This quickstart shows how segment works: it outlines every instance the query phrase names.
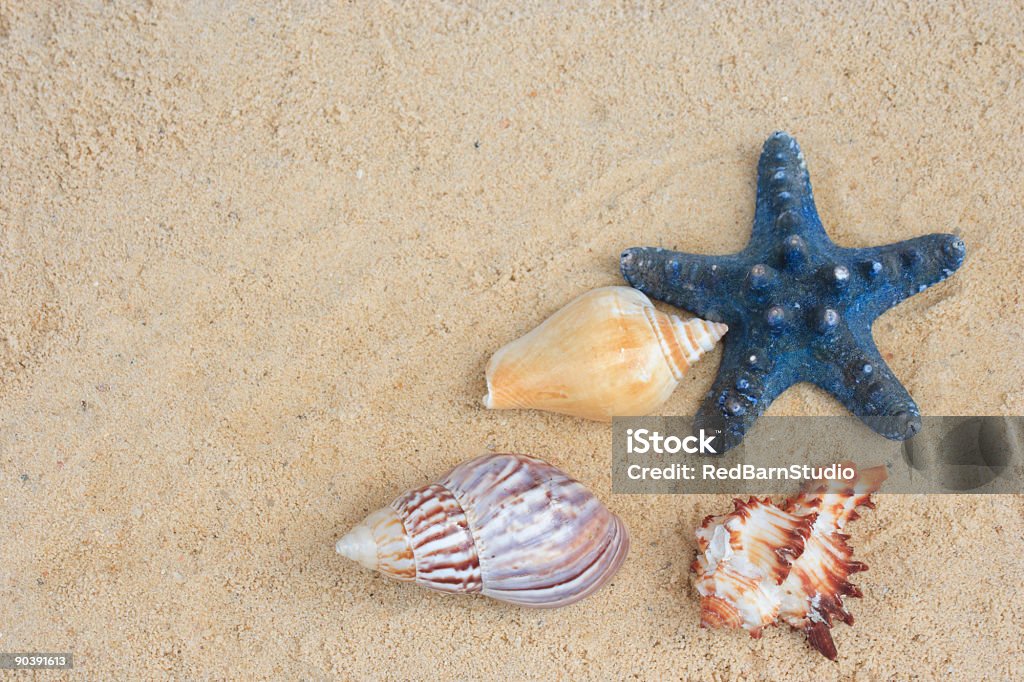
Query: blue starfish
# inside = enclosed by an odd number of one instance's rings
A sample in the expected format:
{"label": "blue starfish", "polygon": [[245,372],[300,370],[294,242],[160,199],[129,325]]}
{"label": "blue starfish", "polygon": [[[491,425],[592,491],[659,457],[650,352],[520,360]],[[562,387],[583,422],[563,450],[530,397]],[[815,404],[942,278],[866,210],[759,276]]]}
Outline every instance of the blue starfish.
{"label": "blue starfish", "polygon": [[965,243],[953,234],[933,234],[885,246],[853,249],[837,247],[827,236],[817,213],[803,155],[795,139],[778,131],[766,140],[759,162],[755,216],[750,241],[742,252],[722,256],[696,255],[655,248],[630,248],[621,254],[621,274],[634,287],[654,298],[691,311],[706,319],[729,324],[718,374],[695,419],[695,427],[720,433],[723,451],[734,447],[776,397],[797,382],[811,382],[829,392],[883,437],[900,440],[913,436],[921,427],[919,408],[880,356],[870,332],[874,320],[887,309],[951,275],[964,262]]}

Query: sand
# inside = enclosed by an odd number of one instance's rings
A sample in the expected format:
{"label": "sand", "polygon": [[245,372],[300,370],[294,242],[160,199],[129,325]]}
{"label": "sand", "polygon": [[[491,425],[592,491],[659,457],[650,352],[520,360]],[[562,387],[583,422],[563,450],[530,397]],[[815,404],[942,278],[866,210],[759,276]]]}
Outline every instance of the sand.
{"label": "sand", "polygon": [[[229,3],[0,3],[0,533],[0,651],[73,651],[78,673],[91,679],[360,678],[1010,679],[1024,667],[1024,497],[887,496],[852,529],[864,598],[850,601],[857,625],[835,627],[839,661],[827,662],[785,627],[751,640],[745,633],[702,631],[688,574],[694,526],[728,497],[610,495],[610,427],[543,413],[483,411],[483,367],[491,353],[588,288],[618,283],[617,254],[635,244],[723,254],[743,247],[751,226],[756,159],[765,136],[782,127],[801,140],[823,221],[837,244],[863,247],[950,229],[966,239],[968,260],[955,277],[889,312],[874,326],[877,344],[926,414],[1021,414],[1024,137],[1024,10],[1009,3],[831,3],[785,11],[764,4],[644,3],[644,10],[597,4],[572,13],[500,3],[297,2],[248,9]],[[526,611],[480,598],[453,598],[377,577],[335,555],[332,542],[369,511],[471,455],[490,449],[537,453],[586,482],[631,526],[634,549],[614,583],[581,604],[558,611]],[[662,413],[692,414],[718,365],[718,350],[692,370]],[[770,414],[841,414],[843,408],[815,388],[799,385],[773,404]]]}

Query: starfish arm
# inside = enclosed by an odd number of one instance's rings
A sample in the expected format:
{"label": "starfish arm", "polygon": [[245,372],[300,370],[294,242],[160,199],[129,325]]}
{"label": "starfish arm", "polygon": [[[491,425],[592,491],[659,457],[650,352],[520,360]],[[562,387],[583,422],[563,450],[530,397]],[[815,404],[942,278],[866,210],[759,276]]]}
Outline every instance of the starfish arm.
{"label": "starfish arm", "polygon": [[843,255],[850,264],[848,268],[858,279],[857,307],[865,315],[868,322],[902,301],[949,277],[962,265],[965,254],[965,246],[961,239],[951,234],[932,234],[881,247],[843,250]]}
{"label": "starfish arm", "polygon": [[756,420],[780,394],[797,380],[795,373],[784,363],[780,363],[763,347],[742,334],[731,337],[728,333],[724,339],[725,346],[721,363],[715,380],[695,418],[695,428],[720,435],[716,443],[721,444],[720,454],[739,444]]}
{"label": "starfish arm", "polygon": [[808,242],[826,244],[830,243],[818,216],[804,156],[796,140],[780,130],[769,137],[764,144],[758,165],[757,191],[754,224],[750,243],[755,246],[771,243],[787,236],[795,235]]}
{"label": "starfish arm", "polygon": [[730,312],[737,306],[729,287],[736,277],[742,277],[745,270],[737,255],[714,256],[689,254],[656,248],[640,247],[627,249],[620,257],[620,266],[623,277],[631,285],[654,299],[661,300],[691,312],[700,317],[714,322],[731,322],[734,317]]}
{"label": "starfish arm", "polygon": [[921,428],[920,411],[911,396],[882,358],[871,338],[870,331],[855,335],[846,327],[837,331],[827,347],[819,350],[813,362],[813,371],[807,376],[811,381],[834,396],[852,413],[881,435],[894,440],[903,440],[916,434]]}

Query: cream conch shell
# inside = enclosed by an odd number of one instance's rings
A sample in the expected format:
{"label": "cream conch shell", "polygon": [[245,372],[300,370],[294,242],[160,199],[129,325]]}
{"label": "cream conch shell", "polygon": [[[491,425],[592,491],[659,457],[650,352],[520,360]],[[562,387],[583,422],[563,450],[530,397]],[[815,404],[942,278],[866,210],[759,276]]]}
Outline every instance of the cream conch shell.
{"label": "cream conch shell", "polygon": [[777,507],[770,499],[734,500],[734,512],[720,516],[708,516],[696,531],[698,554],[690,569],[696,574],[695,585],[701,600],[701,626],[745,629],[754,637],[760,637],[763,628],[781,620],[804,632],[810,644],[826,657],[835,660],[837,653],[830,631],[835,617],[852,626],[853,618],[843,605],[843,596],[861,596],[861,592],[848,580],[853,573],[867,569],[867,565],[853,560],[848,536],[842,532],[848,522],[858,517],[857,506],[873,507],[870,497],[887,477],[884,465],[858,471],[850,481],[821,481]]}
{"label": "cream conch shell", "polygon": [[536,458],[515,454],[489,454],[460,464],[436,482],[403,493],[388,506],[374,512],[337,542],[336,551],[346,557],[397,580],[412,581],[431,589],[454,593],[480,593],[496,599],[532,607],[559,607],[578,601],[600,588],[615,574],[629,550],[627,527],[587,489],[555,467]]}
{"label": "cream conch shell", "polygon": [[657,409],[668,399],[690,366],[715,346],[727,330],[727,325],[698,319],[685,321],[657,310],[643,293],[633,288],[616,286],[596,289],[579,296],[526,335],[499,349],[487,364],[486,373],[488,392],[482,402],[490,409],[533,408],[608,422],[614,416],[645,415]]}

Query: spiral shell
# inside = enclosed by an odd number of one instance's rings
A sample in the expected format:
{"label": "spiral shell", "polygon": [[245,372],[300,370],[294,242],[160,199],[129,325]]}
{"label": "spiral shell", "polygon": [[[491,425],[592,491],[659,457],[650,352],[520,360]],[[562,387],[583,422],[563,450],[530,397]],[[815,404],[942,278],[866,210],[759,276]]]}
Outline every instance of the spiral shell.
{"label": "spiral shell", "polygon": [[336,549],[340,554],[398,580],[412,581],[436,591],[479,594],[529,607],[558,607],[574,603],[599,589],[615,574],[629,550],[627,527],[587,489],[555,467],[533,457],[515,454],[488,454],[460,464],[436,482],[403,493],[388,506],[373,513],[337,542]]}
{"label": "spiral shell", "polygon": [[499,349],[486,368],[488,393],[482,401],[489,409],[533,408],[608,422],[614,416],[645,415],[657,409],[668,399],[690,366],[715,346],[727,329],[727,325],[696,319],[684,321],[656,309],[642,292],[628,287],[604,287],[584,293],[551,316],[531,332]]}
{"label": "spiral shell", "polygon": [[867,569],[867,565],[853,560],[848,535],[841,532],[848,522],[858,518],[857,507],[873,507],[870,497],[887,477],[884,466],[857,471],[853,479],[845,481],[818,481],[778,507],[768,499],[734,500],[734,512],[720,516],[708,516],[696,532],[698,551],[691,568],[696,575],[695,586],[701,598],[701,626],[710,627],[744,628],[756,639],[764,627],[782,620],[805,633],[811,646],[833,661],[837,654],[830,630],[835,618],[852,625],[853,617],[843,606],[843,596],[862,596],[859,590],[847,580],[853,573]]}

